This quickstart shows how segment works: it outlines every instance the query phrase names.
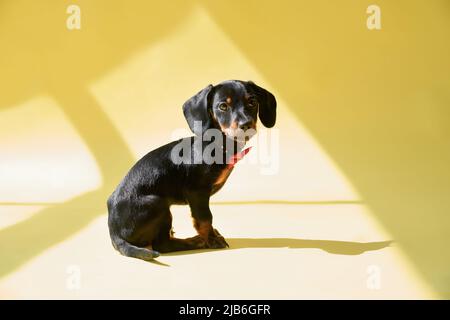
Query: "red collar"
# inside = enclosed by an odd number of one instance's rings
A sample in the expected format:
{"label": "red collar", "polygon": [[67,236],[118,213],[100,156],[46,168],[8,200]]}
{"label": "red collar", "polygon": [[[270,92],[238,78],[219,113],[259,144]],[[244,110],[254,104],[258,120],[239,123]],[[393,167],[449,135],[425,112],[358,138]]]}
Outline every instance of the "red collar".
{"label": "red collar", "polygon": [[230,159],[227,167],[229,168],[234,167],[235,164],[240,160],[249,152],[252,147],[248,147],[242,151],[238,152],[231,157]]}

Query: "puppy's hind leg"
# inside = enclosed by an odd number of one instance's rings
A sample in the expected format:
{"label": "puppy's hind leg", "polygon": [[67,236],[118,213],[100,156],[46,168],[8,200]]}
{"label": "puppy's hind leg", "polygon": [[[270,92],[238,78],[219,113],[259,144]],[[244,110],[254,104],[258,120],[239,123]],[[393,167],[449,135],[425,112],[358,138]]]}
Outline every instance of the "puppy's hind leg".
{"label": "puppy's hind leg", "polygon": [[157,196],[145,196],[137,199],[112,202],[108,203],[109,217],[108,222],[112,243],[115,249],[119,251],[122,255],[147,261],[149,261],[159,256],[159,252],[152,249],[152,243],[159,230],[161,221],[163,221],[168,209],[167,203],[161,198]]}

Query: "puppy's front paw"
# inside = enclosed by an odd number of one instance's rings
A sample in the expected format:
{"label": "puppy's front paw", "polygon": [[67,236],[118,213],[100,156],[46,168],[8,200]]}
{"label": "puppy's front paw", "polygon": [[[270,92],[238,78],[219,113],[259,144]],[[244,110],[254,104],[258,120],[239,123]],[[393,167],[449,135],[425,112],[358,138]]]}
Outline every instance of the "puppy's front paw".
{"label": "puppy's front paw", "polygon": [[208,248],[207,243],[201,236],[197,235],[197,236],[190,238],[187,239],[191,244],[194,249],[203,249]]}
{"label": "puppy's front paw", "polygon": [[212,231],[209,236],[206,244],[208,248],[217,249],[229,247],[229,246],[224,237],[215,229],[213,229],[213,233]]}

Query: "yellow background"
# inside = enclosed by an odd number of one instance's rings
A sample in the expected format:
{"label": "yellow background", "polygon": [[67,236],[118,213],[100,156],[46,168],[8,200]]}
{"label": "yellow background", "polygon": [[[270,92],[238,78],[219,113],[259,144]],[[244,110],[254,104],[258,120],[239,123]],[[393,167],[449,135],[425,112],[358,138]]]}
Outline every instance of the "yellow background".
{"label": "yellow background", "polygon": [[[258,269],[248,255],[283,277],[286,291],[280,291],[275,281],[268,280],[269,287],[258,289],[256,277],[254,292],[230,286],[223,295],[212,293],[206,297],[234,297],[244,291],[244,297],[294,298],[299,297],[375,298],[450,297],[450,70],[450,2],[445,0],[419,1],[147,1],[1,1],[0,13],[0,298],[79,297],[52,285],[52,267],[76,253],[75,265],[98,255],[84,251],[101,243],[101,248],[117,260],[101,260],[113,271],[129,273],[134,264],[149,277],[163,278],[182,291],[139,296],[141,280],[136,276],[136,283],[117,293],[127,297],[205,297],[178,274],[195,272],[195,265],[213,263],[218,271],[209,273],[211,281],[230,272],[235,278]],[[169,142],[175,129],[187,129],[181,110],[181,103],[208,84],[227,79],[251,80],[275,93],[279,102],[280,172],[272,176],[261,176],[256,168],[238,167],[223,192],[217,196],[218,228],[226,235],[219,223],[231,234],[239,229],[234,242],[238,250],[166,257],[171,263],[190,267],[159,271],[157,266],[117,258],[109,244],[105,224],[105,200],[135,160],[156,146]],[[366,269],[356,279],[342,270],[360,263],[362,268],[379,260],[392,284],[375,295],[362,287]],[[351,240],[355,244],[288,242],[277,245],[275,228],[286,230],[294,224],[288,239]],[[80,297],[114,297],[112,288],[99,278]],[[366,26],[366,8],[372,4],[380,5],[382,29],[370,31]],[[76,3],[81,9],[81,30],[66,29],[67,5]],[[395,240],[395,249],[381,248],[377,256],[370,256],[358,242]],[[280,247],[298,248],[289,252],[289,267],[277,262]],[[254,229],[260,230],[266,241],[243,241]],[[323,256],[310,257],[301,250],[312,247],[322,249]],[[83,270],[97,270],[99,263],[91,263]],[[342,258],[331,257],[327,251],[337,251]],[[212,283],[204,288],[222,288]],[[78,234],[83,240],[70,242]],[[309,260],[315,263],[301,269]],[[252,246],[271,250],[252,250]]]}

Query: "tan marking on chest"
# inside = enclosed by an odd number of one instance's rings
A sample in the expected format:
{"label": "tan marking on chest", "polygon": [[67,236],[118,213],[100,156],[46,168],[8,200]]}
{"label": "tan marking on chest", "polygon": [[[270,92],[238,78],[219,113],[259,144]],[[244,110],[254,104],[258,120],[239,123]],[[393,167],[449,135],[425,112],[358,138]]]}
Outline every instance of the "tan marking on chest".
{"label": "tan marking on chest", "polygon": [[214,185],[219,185],[224,184],[230,174],[232,170],[232,166],[228,166],[224,169],[223,169],[214,183]]}

